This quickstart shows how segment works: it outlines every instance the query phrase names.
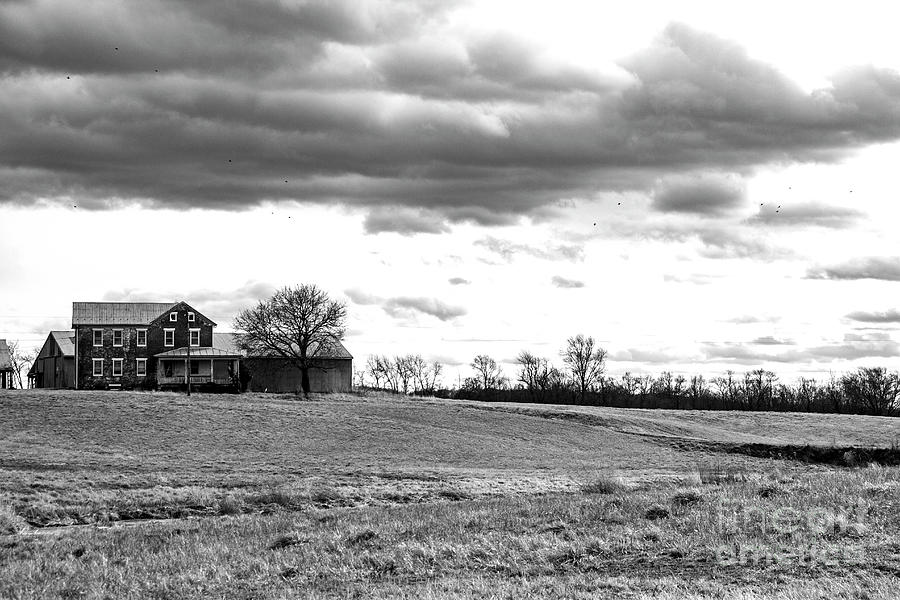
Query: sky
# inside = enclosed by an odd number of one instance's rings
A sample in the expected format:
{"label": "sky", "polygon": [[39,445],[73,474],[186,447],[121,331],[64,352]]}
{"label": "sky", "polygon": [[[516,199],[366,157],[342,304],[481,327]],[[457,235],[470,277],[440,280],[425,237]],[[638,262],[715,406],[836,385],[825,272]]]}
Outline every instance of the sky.
{"label": "sky", "polygon": [[187,301],[229,332],[234,315],[283,286],[312,282],[349,306],[346,345],[360,367],[369,355],[417,353],[445,364],[448,386],[465,377],[475,354],[489,354],[515,379],[515,356],[524,349],[556,363],[567,336],[592,335],[608,353],[608,373],[704,373],[770,368],[787,381],[874,365],[900,369],[900,206],[895,172],[900,161],[900,10],[890,2],[815,3],[629,2],[614,10],[599,2],[448,1],[6,0],[0,3],[0,336],[33,348],[52,330],[70,327],[72,301]]}

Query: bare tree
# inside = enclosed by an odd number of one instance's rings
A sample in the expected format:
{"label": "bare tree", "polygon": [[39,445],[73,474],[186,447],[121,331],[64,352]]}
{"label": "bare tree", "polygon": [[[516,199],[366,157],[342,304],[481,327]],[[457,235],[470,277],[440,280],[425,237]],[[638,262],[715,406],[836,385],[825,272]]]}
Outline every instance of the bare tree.
{"label": "bare tree", "polygon": [[327,293],[311,283],[294,287],[286,287],[279,290],[269,299],[260,301],[256,307],[241,311],[234,321],[234,328],[242,333],[240,346],[251,355],[276,356],[284,358],[301,371],[301,386],[304,393],[310,392],[309,373],[310,368],[325,368],[316,358],[317,352],[341,340],[344,336],[347,310],[343,302],[330,299]]}
{"label": "bare tree", "polygon": [[495,360],[487,355],[477,355],[470,365],[476,372],[480,384],[484,390],[492,389],[498,386],[502,377],[502,372]]}
{"label": "bare tree", "polygon": [[434,361],[431,363],[430,380],[430,386],[429,388],[432,393],[438,388],[438,384],[441,380],[441,376],[443,372],[443,366],[439,361]]}
{"label": "bare tree", "polygon": [[365,374],[366,376],[366,369],[358,369],[354,368],[353,376],[354,384],[357,388],[361,388],[365,387],[366,383]]}
{"label": "bare tree", "polygon": [[517,379],[529,391],[532,401],[536,401],[539,397],[543,399],[543,392],[547,387],[548,364],[547,360],[536,356],[527,351],[523,351],[515,358],[521,367]]}
{"label": "bare tree", "polygon": [[410,383],[414,383],[415,371],[415,358],[413,355],[395,356],[393,363],[394,369],[396,374],[400,389],[404,395],[409,393]]}
{"label": "bare tree", "polygon": [[36,358],[39,351],[26,352],[22,350],[18,341],[9,341],[7,345],[9,353],[11,365],[13,369],[13,387],[17,386],[21,389],[25,389],[26,385],[23,382],[22,372],[28,370]]}
{"label": "bare tree", "polygon": [[562,352],[563,361],[571,373],[575,383],[580,392],[580,397],[582,404],[585,399],[586,392],[594,386],[605,370],[605,359],[607,354],[605,350],[595,345],[595,341],[592,337],[579,334],[568,339],[566,346]]}
{"label": "bare tree", "polygon": [[708,391],[707,383],[703,375],[696,375],[691,377],[687,390],[687,394],[691,401],[691,408],[697,408],[699,402]]}
{"label": "bare tree", "polygon": [[888,372],[885,368],[866,368],[862,367],[855,373],[849,373],[844,375],[841,380],[841,384],[846,397],[855,410],[863,410],[873,415],[890,415],[896,406],[900,392],[900,374]]}
{"label": "bare tree", "polygon": [[380,366],[379,356],[374,355],[369,355],[365,366],[365,370],[374,381],[374,388],[381,388],[381,383],[383,375]]}

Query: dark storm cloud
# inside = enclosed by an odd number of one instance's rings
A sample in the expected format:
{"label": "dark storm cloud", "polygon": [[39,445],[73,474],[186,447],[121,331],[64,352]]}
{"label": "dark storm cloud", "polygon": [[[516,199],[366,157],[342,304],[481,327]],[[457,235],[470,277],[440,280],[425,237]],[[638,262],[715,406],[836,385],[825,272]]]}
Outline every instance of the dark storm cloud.
{"label": "dark storm cloud", "polygon": [[415,297],[394,297],[384,298],[376,296],[354,289],[348,289],[343,292],[357,305],[379,305],[385,313],[396,318],[414,318],[420,315],[426,315],[434,317],[442,321],[448,321],[467,314],[467,310],[459,306],[449,305],[435,298]]}
{"label": "dark storm cloud", "polygon": [[795,204],[772,205],[760,207],[758,214],[747,219],[747,223],[757,225],[788,227],[794,227],[813,226],[826,228],[839,229],[851,227],[864,214],[859,211],[849,208],[830,206],[812,202]]}
{"label": "dark storm cloud", "polygon": [[807,278],[814,279],[851,280],[870,279],[890,281],[900,281],[900,257],[866,257],[853,259],[841,264],[808,269]]}
{"label": "dark storm cloud", "polygon": [[847,314],[846,318],[854,321],[866,323],[900,323],[900,310],[893,309],[881,312],[874,312],[858,311]]}
{"label": "dark storm cloud", "polygon": [[585,283],[581,281],[572,279],[565,278],[561,276],[552,276],[551,282],[554,287],[565,289],[574,289],[581,288],[585,287]]}
{"label": "dark storm cloud", "polygon": [[653,208],[662,212],[674,212],[701,215],[724,215],[740,208],[745,204],[745,189],[742,181],[734,177],[717,175],[715,176],[675,176],[664,180],[658,184],[653,193]]}
{"label": "dark storm cloud", "polygon": [[[528,41],[497,33],[453,34],[441,21],[453,4],[394,0],[281,2],[59,2],[0,3],[0,202],[77,201],[82,208],[103,208],[125,203],[241,209],[266,201],[301,201],[377,207],[402,206],[440,213],[447,223],[511,224],[522,214],[538,215],[563,198],[591,197],[603,190],[652,190],[655,182],[684,171],[749,173],[762,164],[795,160],[837,160],[861,146],[900,138],[900,75],[868,67],[841,71],[828,88],[809,94],[732,43],[681,25],[670,26],[647,49],[622,62],[627,76],[615,78],[555,60]],[[657,209],[707,214],[738,208],[738,196],[706,185],[696,189],[693,199],[667,188],[657,194]],[[439,221],[406,222],[398,233],[441,230]],[[366,226],[375,232],[389,228],[376,210]],[[724,255],[747,254],[732,244]]]}

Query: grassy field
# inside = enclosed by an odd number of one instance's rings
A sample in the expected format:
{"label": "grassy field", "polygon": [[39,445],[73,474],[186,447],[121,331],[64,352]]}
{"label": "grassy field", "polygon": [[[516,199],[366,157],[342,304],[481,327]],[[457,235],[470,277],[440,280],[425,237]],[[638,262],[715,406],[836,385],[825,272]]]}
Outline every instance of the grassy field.
{"label": "grassy field", "polygon": [[[332,395],[303,400],[267,395],[218,396],[130,393],[23,391],[0,394],[0,535],[0,584],[0,598],[235,598],[370,597],[895,598],[900,564],[900,469],[864,463],[850,446],[896,448],[900,427],[893,419],[862,416],[666,411],[500,404]],[[787,445],[810,444],[845,458],[846,466],[747,456],[740,446],[757,444],[779,455]]]}

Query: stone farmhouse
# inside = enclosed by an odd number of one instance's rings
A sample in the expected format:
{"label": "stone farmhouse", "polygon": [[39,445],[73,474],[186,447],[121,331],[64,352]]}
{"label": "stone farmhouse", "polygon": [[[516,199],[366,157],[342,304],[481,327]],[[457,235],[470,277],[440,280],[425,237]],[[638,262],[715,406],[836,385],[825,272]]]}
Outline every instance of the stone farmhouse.
{"label": "stone farmhouse", "polygon": [[[300,371],[284,359],[276,356],[248,356],[240,350],[238,334],[214,333],[215,323],[186,302],[171,303],[141,302],[73,302],[72,331],[51,331],[29,373],[30,386],[38,388],[112,389],[184,389],[188,376],[194,389],[293,392],[300,390]],[[312,349],[317,366],[309,372],[312,392],[349,391],[352,385],[352,357],[339,341],[326,347]]]}

